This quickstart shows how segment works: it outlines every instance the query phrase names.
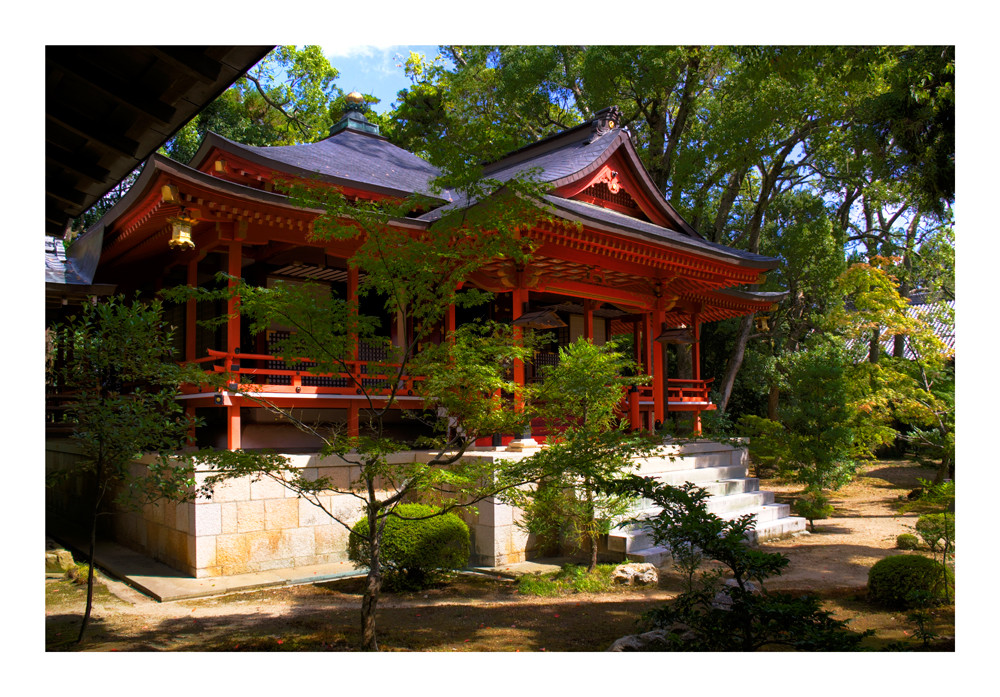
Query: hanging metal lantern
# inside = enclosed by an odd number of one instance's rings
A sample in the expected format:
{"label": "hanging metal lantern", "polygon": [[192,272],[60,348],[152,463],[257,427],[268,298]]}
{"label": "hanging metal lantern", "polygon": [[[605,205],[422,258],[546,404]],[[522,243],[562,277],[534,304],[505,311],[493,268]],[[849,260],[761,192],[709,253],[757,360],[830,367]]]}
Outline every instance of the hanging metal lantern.
{"label": "hanging metal lantern", "polygon": [[760,314],[755,316],[754,320],[755,322],[757,332],[764,333],[770,331],[770,328],[768,324],[768,316],[764,314]]}
{"label": "hanging metal lantern", "polygon": [[191,236],[192,228],[195,221],[186,214],[183,210],[177,217],[173,217],[168,220],[171,226],[171,237],[168,243],[171,249],[189,250],[196,248]]}

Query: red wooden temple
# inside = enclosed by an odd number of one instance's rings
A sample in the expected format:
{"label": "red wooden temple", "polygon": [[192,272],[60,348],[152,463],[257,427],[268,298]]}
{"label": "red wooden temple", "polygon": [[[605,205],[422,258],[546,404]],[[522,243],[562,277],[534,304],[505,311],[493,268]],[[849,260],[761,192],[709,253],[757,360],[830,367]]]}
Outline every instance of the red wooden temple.
{"label": "red wooden temple", "polygon": [[[702,324],[770,309],[774,296],[738,288],[759,282],[778,260],[708,242],[681,218],[652,183],[614,107],[586,123],[524,147],[487,166],[485,176],[503,181],[530,170],[550,188],[544,200],[557,222],[540,225],[525,233],[537,245],[531,261],[522,269],[501,258],[472,274],[466,284],[496,293],[487,313],[495,319],[517,323],[526,313],[544,311],[561,319],[555,342],[564,346],[581,335],[600,343],[617,334],[632,334],[637,361],[652,382],[628,391],[628,414],[633,427],[652,430],[672,411],[693,412],[695,432],[700,432],[700,413],[715,408],[700,370],[699,339]],[[317,282],[346,298],[356,298],[359,278],[348,262],[356,248],[352,243],[313,240],[310,233],[319,211],[298,208],[273,186],[276,180],[317,178],[355,198],[373,200],[426,192],[439,170],[380,136],[355,102],[325,140],[299,146],[249,147],[209,133],[189,166],[153,154],[130,192],[85,234],[100,237],[102,250],[95,282],[114,283],[122,290],[152,291],[179,284],[208,285],[219,270],[263,286],[279,279]],[[253,337],[235,316],[223,330],[204,329],[196,320],[225,312],[225,307],[201,307],[191,300],[171,319],[178,328],[178,346],[186,360],[205,363],[206,369],[230,372],[238,382],[219,392],[191,390],[180,396],[208,422],[198,440],[231,449],[259,446],[269,419],[257,402],[244,395],[251,388],[277,406],[313,410],[318,420],[341,423],[356,434],[361,400],[345,375],[314,375],[287,367],[268,347],[283,329]],[[692,345],[693,373],[689,378],[667,378],[665,354],[669,342]],[[534,380],[540,367],[557,360],[555,343],[529,365],[515,365],[515,381]],[[420,231],[440,216],[440,207],[396,224]],[[363,375],[369,362],[382,358],[361,346],[350,371]],[[385,316],[384,335],[399,341],[408,328]],[[190,220],[190,241],[174,239],[177,218]],[[419,406],[419,398],[402,391],[399,408]],[[448,315],[450,328],[471,318],[459,310]],[[446,192],[437,198],[441,206],[457,205]],[[361,312],[379,315],[378,302],[367,308],[362,299]]]}

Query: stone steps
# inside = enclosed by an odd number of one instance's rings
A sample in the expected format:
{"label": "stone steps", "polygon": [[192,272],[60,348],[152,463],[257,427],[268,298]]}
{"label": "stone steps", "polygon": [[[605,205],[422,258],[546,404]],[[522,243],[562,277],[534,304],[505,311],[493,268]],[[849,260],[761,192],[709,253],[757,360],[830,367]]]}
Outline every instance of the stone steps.
{"label": "stone steps", "polygon": [[[754,516],[754,529],[748,536],[751,543],[788,536],[806,530],[805,518],[791,516],[789,504],[774,503],[774,492],[760,491],[757,478],[747,477],[745,465],[720,465],[711,460],[699,460],[699,465],[692,468],[689,460],[683,469],[662,470],[646,474],[673,486],[689,482],[696,484],[708,492],[711,498],[707,501],[707,510],[728,521],[749,513]],[[629,528],[613,530],[608,537],[608,551],[624,553],[628,560],[651,563],[660,566],[670,561],[671,556],[669,548],[655,544],[648,529],[640,525]],[[632,516],[654,516],[660,511],[646,500]],[[648,470],[665,465],[668,458],[650,458],[659,462],[645,462],[643,469]]]}

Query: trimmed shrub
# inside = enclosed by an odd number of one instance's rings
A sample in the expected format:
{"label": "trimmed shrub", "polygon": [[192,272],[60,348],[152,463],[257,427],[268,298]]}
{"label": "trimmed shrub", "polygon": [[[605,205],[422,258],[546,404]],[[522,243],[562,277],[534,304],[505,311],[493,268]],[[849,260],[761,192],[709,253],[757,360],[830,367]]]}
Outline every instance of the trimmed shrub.
{"label": "trimmed shrub", "polygon": [[919,546],[919,539],[914,534],[904,533],[897,536],[896,545],[898,549],[905,550],[916,550]]}
{"label": "trimmed shrub", "polygon": [[949,587],[953,587],[953,573],[937,561],[918,555],[896,555],[882,559],[870,569],[868,579],[868,600],[876,604],[904,609],[911,604],[911,593],[923,591],[932,594],[935,599],[945,594],[944,574],[947,573]]}
{"label": "trimmed shrub", "polygon": [[828,503],[828,498],[819,490],[811,488],[807,489],[805,497],[797,500],[794,505],[795,511],[798,515],[806,518],[809,522],[811,532],[815,532],[814,520],[823,519],[830,517],[834,511],[833,506]]}
{"label": "trimmed shrub", "polygon": [[[467,525],[454,513],[440,513],[438,508],[421,504],[400,504],[386,521],[382,539],[382,562],[387,574],[387,581],[404,588],[422,588],[433,582],[436,572],[461,568],[468,564],[470,539]],[[358,566],[367,566],[369,554],[367,541],[368,521],[366,516],[353,526],[348,547],[348,558]]]}
{"label": "trimmed shrub", "polygon": [[953,513],[935,513],[920,516],[915,526],[917,532],[927,545],[934,551],[940,542],[943,548],[946,541],[950,548],[954,548],[955,536],[955,518]]}

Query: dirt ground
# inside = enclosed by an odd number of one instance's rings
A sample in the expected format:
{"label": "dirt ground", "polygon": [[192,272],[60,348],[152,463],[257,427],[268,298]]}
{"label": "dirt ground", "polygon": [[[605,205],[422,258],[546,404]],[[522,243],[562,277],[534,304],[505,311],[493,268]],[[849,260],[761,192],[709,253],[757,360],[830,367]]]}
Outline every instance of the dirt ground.
{"label": "dirt ground", "polygon": [[[46,580],[46,646],[49,651],[352,651],[360,642],[360,582],[356,580],[265,590],[199,600],[157,603],[119,582],[101,577],[88,635],[82,645],[74,644],[83,608],[85,588],[64,580]],[[511,581],[465,574],[441,587],[415,593],[383,594],[378,613],[380,647],[388,651],[603,651],[618,637],[635,632],[639,615],[675,596],[681,587],[680,575],[664,568],[660,588],[546,598],[520,595]],[[899,614],[875,612],[862,601],[869,567],[894,551],[896,535],[910,531],[918,514],[900,514],[897,509],[902,496],[917,486],[917,477],[930,478],[932,472],[904,462],[878,462],[833,497],[834,517],[817,522],[817,532],[767,544],[763,548],[787,554],[791,562],[784,573],[766,583],[771,590],[814,592],[822,597],[839,618],[850,618],[856,629],[876,629],[881,643],[904,640],[909,631]],[[779,501],[800,488],[766,480],[761,487],[777,492]],[[939,618],[941,635],[954,635],[952,610],[945,610]]]}

